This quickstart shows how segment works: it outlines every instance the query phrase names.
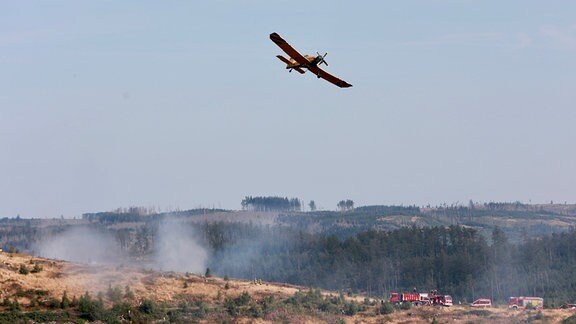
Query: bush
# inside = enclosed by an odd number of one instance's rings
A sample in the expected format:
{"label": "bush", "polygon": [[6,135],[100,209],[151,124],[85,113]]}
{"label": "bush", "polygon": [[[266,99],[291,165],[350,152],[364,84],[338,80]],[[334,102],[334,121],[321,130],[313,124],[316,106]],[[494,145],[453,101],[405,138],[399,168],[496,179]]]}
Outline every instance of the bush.
{"label": "bush", "polygon": [[237,297],[234,301],[238,306],[243,306],[248,305],[251,299],[251,298],[250,294],[246,291],[244,291],[241,295]]}
{"label": "bush", "polygon": [[378,313],[381,314],[390,314],[394,312],[394,306],[388,301],[386,301],[381,303],[379,308],[378,309]]}
{"label": "bush", "polygon": [[36,262],[32,270],[30,271],[33,273],[38,273],[42,271],[44,269],[37,263]]}
{"label": "bush", "polygon": [[158,312],[158,307],[156,303],[151,300],[147,299],[142,302],[142,303],[138,308],[139,311],[145,314],[152,315]]}
{"label": "bush", "polygon": [[24,275],[28,275],[29,273],[29,269],[25,266],[27,265],[21,264],[19,269],[19,273]]}
{"label": "bush", "polygon": [[20,312],[21,308],[20,309],[20,304],[18,302],[16,298],[15,298],[13,302],[11,303],[10,307],[10,311],[13,312]]}
{"label": "bush", "polygon": [[81,318],[87,319],[93,321],[104,319],[106,315],[103,302],[101,297],[97,300],[92,299],[88,292],[86,292],[85,295],[81,296],[79,300],[77,309]]}
{"label": "bush", "polygon": [[116,287],[112,288],[111,285],[110,285],[108,289],[107,294],[108,299],[114,303],[117,303],[121,301],[122,297],[122,292],[120,288],[121,287]]}
{"label": "bush", "polygon": [[134,312],[132,305],[126,302],[117,302],[119,303],[114,303],[112,307],[109,312],[115,317],[120,317],[124,316],[126,318],[130,318],[130,314]]}
{"label": "bush", "polygon": [[399,307],[400,307],[401,310],[410,310],[412,308],[412,304],[409,302],[403,302],[405,303],[401,303]]}
{"label": "bush", "polygon": [[237,306],[235,302],[232,298],[226,298],[224,306],[229,315],[234,316],[236,316],[238,311]]}
{"label": "bush", "polygon": [[357,302],[355,301],[351,301],[353,302],[345,303],[344,308],[344,314],[349,316],[353,316],[357,314],[360,308]]}
{"label": "bush", "polygon": [[70,305],[70,300],[68,298],[67,293],[68,292],[64,291],[60,305],[62,309],[67,309]]}
{"label": "bush", "polygon": [[262,308],[258,305],[252,305],[249,309],[248,311],[250,316],[254,318],[259,318],[263,316],[263,312]]}
{"label": "bush", "polygon": [[263,299],[261,302],[262,308],[264,312],[264,313],[268,313],[274,309],[276,305],[276,302],[274,298],[274,295],[270,295],[263,298]]}
{"label": "bush", "polygon": [[196,311],[193,312],[193,315],[197,318],[203,318],[208,314],[209,310],[208,305],[205,303],[201,301],[199,301],[195,303],[195,304],[197,308]]}
{"label": "bush", "polygon": [[54,309],[60,309],[61,307],[61,303],[58,299],[54,297],[50,297],[47,301],[45,301],[44,305],[49,308]]}

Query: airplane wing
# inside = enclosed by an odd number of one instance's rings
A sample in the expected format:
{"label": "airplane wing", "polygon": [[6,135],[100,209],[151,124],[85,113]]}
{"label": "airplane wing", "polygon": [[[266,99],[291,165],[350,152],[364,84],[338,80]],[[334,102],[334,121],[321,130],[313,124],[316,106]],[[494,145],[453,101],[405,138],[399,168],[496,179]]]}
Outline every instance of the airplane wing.
{"label": "airplane wing", "polygon": [[352,85],[343,80],[340,79],[319,68],[318,66],[310,66],[308,69],[320,78],[322,78],[335,85],[339,87],[344,88],[352,87]]}
{"label": "airplane wing", "polygon": [[273,33],[271,34],[270,35],[270,39],[282,49],[287,54],[297,62],[303,65],[308,65],[309,61],[302,55],[292,47],[282,38],[277,33]]}

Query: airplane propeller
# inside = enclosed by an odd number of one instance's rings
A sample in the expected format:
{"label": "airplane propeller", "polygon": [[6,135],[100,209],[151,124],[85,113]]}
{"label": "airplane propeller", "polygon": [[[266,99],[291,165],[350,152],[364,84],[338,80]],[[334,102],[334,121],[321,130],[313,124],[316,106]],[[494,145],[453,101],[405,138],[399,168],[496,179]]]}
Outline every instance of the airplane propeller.
{"label": "airplane propeller", "polygon": [[328,66],[327,62],[324,60],[326,59],[324,59],[327,54],[326,52],[323,56],[318,52],[316,53],[318,54],[317,58],[319,58],[318,66],[319,65],[323,63],[327,66]]}

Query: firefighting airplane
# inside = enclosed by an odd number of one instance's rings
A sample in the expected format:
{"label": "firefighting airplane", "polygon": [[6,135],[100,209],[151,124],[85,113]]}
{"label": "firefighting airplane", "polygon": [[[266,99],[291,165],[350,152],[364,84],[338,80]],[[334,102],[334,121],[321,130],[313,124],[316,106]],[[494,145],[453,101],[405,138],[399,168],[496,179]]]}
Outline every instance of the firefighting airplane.
{"label": "firefighting airplane", "polygon": [[352,85],[328,73],[320,68],[319,65],[323,63],[327,66],[328,65],[324,59],[327,54],[322,55],[318,54],[317,56],[302,55],[297,51],[276,33],[270,34],[270,39],[277,45],[287,54],[290,56],[290,60],[280,55],[276,56],[283,62],[287,64],[286,68],[291,72],[295,70],[301,74],[305,73],[304,69],[307,69],[313,73],[319,78],[322,78],[339,87],[344,88],[352,87]]}

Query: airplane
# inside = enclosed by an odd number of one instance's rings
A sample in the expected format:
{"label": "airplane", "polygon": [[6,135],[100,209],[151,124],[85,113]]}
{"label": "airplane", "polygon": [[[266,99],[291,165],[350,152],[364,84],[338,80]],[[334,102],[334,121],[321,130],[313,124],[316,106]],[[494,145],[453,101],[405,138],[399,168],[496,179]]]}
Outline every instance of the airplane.
{"label": "airplane", "polygon": [[274,32],[275,33],[270,34],[270,39],[277,45],[287,54],[290,56],[290,60],[281,55],[277,55],[278,59],[287,64],[286,68],[291,72],[294,70],[304,75],[306,69],[315,74],[318,78],[322,78],[331,83],[339,87],[344,88],[352,87],[352,85],[328,73],[320,68],[319,65],[323,63],[328,66],[324,58],[326,57],[327,53],[322,56],[319,52],[317,56],[302,55],[290,45],[278,34]]}

